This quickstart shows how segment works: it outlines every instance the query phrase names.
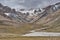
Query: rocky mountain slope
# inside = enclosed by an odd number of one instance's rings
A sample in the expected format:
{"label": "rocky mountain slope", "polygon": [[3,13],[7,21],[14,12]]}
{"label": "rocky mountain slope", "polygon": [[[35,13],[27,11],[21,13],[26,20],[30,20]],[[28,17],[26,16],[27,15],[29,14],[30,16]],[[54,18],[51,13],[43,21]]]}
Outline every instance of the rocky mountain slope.
{"label": "rocky mountain slope", "polygon": [[32,11],[28,11],[25,13],[20,12],[15,10],[16,9],[11,9],[11,8],[7,6],[2,6],[4,5],[0,4],[0,15],[5,17],[11,20],[14,20],[18,22],[20,22],[24,23],[22,22],[27,23],[31,23],[35,22],[44,17],[49,15],[50,14],[55,12],[60,9],[60,3],[56,3],[56,4],[48,6],[48,7],[43,8],[39,9],[35,9]]}
{"label": "rocky mountain slope", "polygon": [[11,8],[7,6],[2,6],[4,5],[0,4],[0,32],[3,33],[17,33],[21,34],[30,33],[28,32],[32,30],[39,31],[52,31],[50,32],[54,31],[52,32],[56,31],[54,32],[60,32],[60,26],[59,28],[60,24],[60,3],[56,3],[56,4],[48,6],[48,7],[43,8],[43,11],[38,10],[40,11],[35,11],[31,14],[33,15],[31,17],[30,13],[24,13],[16,11],[14,10],[16,9],[11,9]]}

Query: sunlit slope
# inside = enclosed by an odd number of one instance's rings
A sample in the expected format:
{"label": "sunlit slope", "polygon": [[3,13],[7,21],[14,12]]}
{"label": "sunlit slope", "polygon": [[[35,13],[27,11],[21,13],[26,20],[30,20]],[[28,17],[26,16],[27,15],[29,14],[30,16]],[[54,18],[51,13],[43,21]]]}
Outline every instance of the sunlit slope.
{"label": "sunlit slope", "polygon": [[[48,15],[43,18],[42,18],[36,22],[34,23],[29,24],[31,23],[17,23],[14,21],[12,21],[8,19],[5,20],[5,18],[2,18],[3,20],[0,19],[0,33],[9,33],[18,34],[22,34],[29,33],[31,30],[42,31],[55,32],[60,32],[60,10],[57,11]],[[0,18],[1,18],[1,17],[0,16]]]}
{"label": "sunlit slope", "polygon": [[39,20],[36,24],[36,25],[41,25],[40,26],[37,27],[39,28],[41,26],[41,28],[39,29],[43,28],[42,30],[37,30],[39,31],[43,31],[56,32],[60,32],[60,10],[59,10],[55,12],[50,14]]}

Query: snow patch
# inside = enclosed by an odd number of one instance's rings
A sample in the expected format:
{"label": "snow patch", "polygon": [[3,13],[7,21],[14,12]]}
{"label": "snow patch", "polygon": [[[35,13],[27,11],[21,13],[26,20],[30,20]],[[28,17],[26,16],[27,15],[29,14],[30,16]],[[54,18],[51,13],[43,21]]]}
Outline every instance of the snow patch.
{"label": "snow patch", "polygon": [[32,33],[31,33],[23,35],[21,36],[60,36],[60,33],[50,32],[34,32]]}

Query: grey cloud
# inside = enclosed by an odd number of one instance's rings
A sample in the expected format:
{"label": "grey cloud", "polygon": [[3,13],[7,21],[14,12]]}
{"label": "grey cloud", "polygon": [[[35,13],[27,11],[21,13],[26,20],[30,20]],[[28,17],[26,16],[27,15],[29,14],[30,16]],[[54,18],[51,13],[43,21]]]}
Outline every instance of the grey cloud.
{"label": "grey cloud", "polygon": [[23,3],[18,4],[21,5],[22,5],[27,8],[35,8],[48,6],[48,5],[53,4],[60,1],[60,0],[25,0],[25,2]]}
{"label": "grey cloud", "polygon": [[53,4],[60,1],[60,0],[0,0],[0,4],[1,3],[4,5],[6,5],[12,8],[18,9],[23,8],[28,8],[26,9],[31,8],[35,8],[49,6],[47,5]]}

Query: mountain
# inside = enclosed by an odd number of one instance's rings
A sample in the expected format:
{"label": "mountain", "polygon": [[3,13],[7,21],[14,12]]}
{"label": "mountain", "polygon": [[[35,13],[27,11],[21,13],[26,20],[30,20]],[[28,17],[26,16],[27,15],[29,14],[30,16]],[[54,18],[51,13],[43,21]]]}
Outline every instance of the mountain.
{"label": "mountain", "polygon": [[55,3],[57,4],[50,5],[44,8],[40,9],[34,9],[33,13],[32,14],[29,10],[27,13],[23,13],[19,11],[15,11],[15,9],[11,9],[11,8],[7,6],[2,6],[4,5],[0,4],[0,33],[7,33],[18,34],[22,35],[23,34],[28,33],[33,30],[41,32],[40,31],[56,32],[60,32],[60,3]]}
{"label": "mountain", "polygon": [[[0,25],[10,26],[8,25],[12,26],[10,25],[15,26],[17,26],[18,22],[18,21],[14,19],[17,19],[13,17],[15,13],[16,14],[19,13],[14,10],[16,9],[11,9],[11,8],[7,6],[3,6],[0,2]],[[10,13],[11,13],[11,14],[10,15]]]}
{"label": "mountain", "polygon": [[44,12],[48,13],[44,15],[41,19],[37,20],[34,26],[35,27],[37,28],[36,31],[42,31],[55,32],[60,32],[59,28],[60,30],[60,3],[56,3],[55,5],[51,5],[43,9],[47,10]]}
{"label": "mountain", "polygon": [[7,6],[2,6],[4,5],[0,4],[0,11],[1,11],[0,15],[1,15],[11,20],[16,20],[18,22],[27,23],[31,23],[35,22],[43,17],[44,17],[51,13],[55,12],[60,9],[59,6],[60,8],[59,4],[60,5],[59,3],[55,3],[57,4],[46,6],[48,7],[42,8],[41,8],[30,10],[24,11],[26,10],[18,11],[14,10],[16,9],[11,9],[11,8]]}

